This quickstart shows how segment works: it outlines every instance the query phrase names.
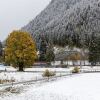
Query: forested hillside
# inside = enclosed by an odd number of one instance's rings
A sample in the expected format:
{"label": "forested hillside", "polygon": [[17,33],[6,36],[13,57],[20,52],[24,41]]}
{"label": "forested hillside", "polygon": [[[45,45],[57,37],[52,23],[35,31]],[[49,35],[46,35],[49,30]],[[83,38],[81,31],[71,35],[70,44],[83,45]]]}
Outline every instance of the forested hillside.
{"label": "forested hillside", "polygon": [[27,25],[22,28],[23,31],[27,31],[32,34],[33,38],[34,36],[36,40],[38,43],[39,38],[41,35],[45,37],[47,40],[47,42],[52,42],[55,44],[61,45],[63,46],[68,44],[71,46],[84,47],[88,47],[89,43],[89,42],[91,39],[91,34],[100,34],[100,0],[52,0],[48,6],[34,19]]}

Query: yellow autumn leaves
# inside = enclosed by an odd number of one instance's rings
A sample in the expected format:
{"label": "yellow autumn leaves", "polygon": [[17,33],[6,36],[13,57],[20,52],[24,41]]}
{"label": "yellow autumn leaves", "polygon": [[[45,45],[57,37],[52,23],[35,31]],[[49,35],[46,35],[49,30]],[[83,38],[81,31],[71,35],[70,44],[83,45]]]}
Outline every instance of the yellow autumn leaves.
{"label": "yellow autumn leaves", "polygon": [[5,60],[7,63],[16,65],[18,68],[18,65],[20,62],[24,64],[24,67],[32,65],[37,57],[36,48],[35,42],[34,41],[31,36],[31,35],[26,32],[18,31],[13,31],[8,37],[6,42],[5,53]]}

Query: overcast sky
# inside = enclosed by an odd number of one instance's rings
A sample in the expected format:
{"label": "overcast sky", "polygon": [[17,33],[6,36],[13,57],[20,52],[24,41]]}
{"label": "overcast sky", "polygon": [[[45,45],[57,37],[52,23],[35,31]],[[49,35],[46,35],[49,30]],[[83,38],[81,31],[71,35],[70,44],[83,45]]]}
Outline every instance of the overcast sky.
{"label": "overcast sky", "polygon": [[25,25],[37,15],[48,5],[51,0],[0,0],[0,40],[2,40],[2,41],[7,37],[10,32],[14,30],[19,29]]}

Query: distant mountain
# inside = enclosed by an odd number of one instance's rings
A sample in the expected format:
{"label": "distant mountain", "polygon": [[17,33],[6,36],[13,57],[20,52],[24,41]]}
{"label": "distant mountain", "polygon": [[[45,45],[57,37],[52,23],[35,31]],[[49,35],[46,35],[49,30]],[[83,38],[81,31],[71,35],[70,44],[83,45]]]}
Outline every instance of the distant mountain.
{"label": "distant mountain", "polygon": [[55,44],[63,45],[70,44],[80,46],[81,44],[83,45],[89,42],[85,42],[88,41],[92,33],[93,34],[100,34],[100,0],[52,0],[48,6],[33,20],[28,24],[21,29],[24,31],[26,31],[32,34],[33,38],[34,36],[36,40],[38,43],[39,36],[43,35],[44,36],[46,37],[49,42],[53,42]]}

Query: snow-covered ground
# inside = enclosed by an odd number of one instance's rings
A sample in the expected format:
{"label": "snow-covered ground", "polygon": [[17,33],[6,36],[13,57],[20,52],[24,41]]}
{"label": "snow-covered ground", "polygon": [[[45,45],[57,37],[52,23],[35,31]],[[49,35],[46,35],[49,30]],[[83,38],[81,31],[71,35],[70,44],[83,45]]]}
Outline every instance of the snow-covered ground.
{"label": "snow-covered ground", "polygon": [[81,69],[81,71],[100,71],[100,66],[93,66],[95,67],[87,66],[83,66]]}
{"label": "snow-covered ground", "polygon": [[4,72],[1,72],[0,75],[0,80],[14,80],[16,82],[21,82],[25,81],[34,80],[37,78],[41,78],[42,77],[42,73],[35,73],[21,72],[16,72],[18,73],[12,72],[8,73]]}
{"label": "snow-covered ground", "polygon": [[63,71],[67,71],[65,72],[69,71],[68,72],[73,68],[26,68],[25,71],[45,71],[47,69],[51,71],[57,71],[55,72]]}
{"label": "snow-covered ground", "polygon": [[[0,70],[1,70],[0,75],[0,80],[14,80],[16,82],[20,82],[32,80],[43,78],[42,75],[45,70],[48,69],[48,70],[56,72],[56,75],[69,74],[70,73],[72,68],[26,68],[25,71],[30,71],[29,72],[15,72],[17,71],[18,70],[10,66],[5,66],[7,67],[3,66],[4,65],[0,66],[1,69]],[[3,69],[4,71],[6,67],[6,71],[7,72],[2,72]],[[62,70],[63,71],[65,72],[63,74]],[[31,71],[33,71],[35,72],[30,72]],[[11,72],[9,72],[10,70]],[[12,72],[13,70],[14,72]],[[59,72],[60,70],[61,72]]]}
{"label": "snow-covered ground", "polygon": [[[21,72],[16,72],[18,73],[14,72],[10,72],[10,73],[5,72],[1,72],[0,75],[0,80],[14,80],[14,82],[21,82],[33,80],[37,80],[45,77],[41,76],[43,75],[43,71],[42,73],[35,73]],[[70,73],[67,72],[65,73],[57,73],[55,74],[60,76],[61,75],[65,75],[71,73],[69,72]],[[2,84],[1,82],[0,84]],[[8,83],[8,82],[7,81],[7,83]]]}
{"label": "snow-covered ground", "polygon": [[[43,72],[47,69],[51,71],[55,71],[56,73],[56,75],[69,74],[73,68],[74,67],[68,68],[33,68],[35,67],[31,68],[26,68],[25,71],[30,71],[29,72],[17,72],[16,72],[18,70],[10,66],[8,66],[4,67],[6,66],[0,65],[0,71],[1,69],[0,76],[0,80],[14,80],[16,82],[20,82],[32,80],[43,78],[42,76]],[[87,71],[96,70],[94,69],[99,70],[100,70],[100,67],[94,67],[92,68],[88,66],[86,66],[82,68],[81,71]],[[11,71],[12,72],[9,72],[2,72],[3,69],[4,71],[6,67],[6,70],[7,71]],[[33,71],[35,72],[30,72],[31,71]],[[13,72],[12,71],[15,71],[15,72]]]}
{"label": "snow-covered ground", "polygon": [[13,68],[15,67],[9,66],[0,65],[0,71],[6,71],[4,70],[11,71],[17,71],[17,69]]}
{"label": "snow-covered ground", "polygon": [[[25,71],[45,71],[47,69],[53,71],[68,71],[72,69],[73,68],[38,68],[33,66],[32,68],[25,68]],[[15,67],[10,66],[6,66],[0,65],[0,71],[5,71],[6,68],[6,71],[17,71],[18,69],[13,68]]]}
{"label": "snow-covered ground", "polygon": [[6,97],[4,94],[4,96],[0,96],[0,100],[100,100],[100,73],[88,73],[86,74],[80,74],[73,76],[69,76],[58,80],[54,82],[44,83],[36,85],[31,85],[25,89],[27,91],[24,91],[19,94],[6,93]]}
{"label": "snow-covered ground", "polygon": [[[42,76],[43,72],[47,69],[51,71],[57,72],[57,75],[62,74],[66,74],[71,72],[69,71],[73,68],[35,68],[37,67],[33,68],[35,67],[29,68],[27,68],[24,70],[28,72],[16,72],[18,70],[10,66],[6,66],[0,65],[0,72],[1,70],[0,75],[0,80],[7,80],[5,79],[9,80],[13,80],[12,79],[16,81],[14,82],[26,81],[38,79],[42,78]],[[63,71],[66,73],[61,73],[58,71]],[[4,71],[5,71],[6,69],[6,72],[1,72]],[[32,71],[34,72],[29,72]],[[10,70],[11,72],[9,72]],[[12,72],[13,70],[14,72]]]}

